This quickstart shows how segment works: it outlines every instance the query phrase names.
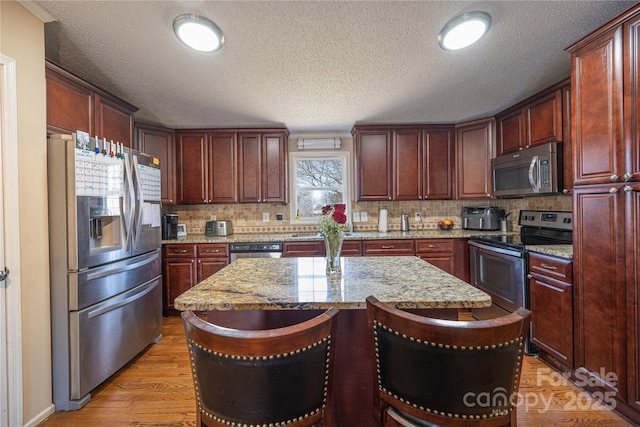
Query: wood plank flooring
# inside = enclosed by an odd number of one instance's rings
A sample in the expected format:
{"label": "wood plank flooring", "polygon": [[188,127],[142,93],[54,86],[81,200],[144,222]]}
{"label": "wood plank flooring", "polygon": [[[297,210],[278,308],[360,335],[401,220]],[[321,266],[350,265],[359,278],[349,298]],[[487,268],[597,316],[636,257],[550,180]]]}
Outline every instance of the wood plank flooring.
{"label": "wood plank flooring", "polygon": [[[163,318],[163,337],[158,343],[150,346],[128,365],[117,373],[94,392],[91,401],[79,411],[56,412],[39,425],[46,427],[74,426],[194,426],[196,414],[194,394],[186,344],[180,316]],[[561,377],[540,360],[530,357],[525,357],[519,394],[518,427],[561,426],[582,426],[613,427],[634,425],[613,412],[593,403],[589,395],[569,382],[562,384]]]}

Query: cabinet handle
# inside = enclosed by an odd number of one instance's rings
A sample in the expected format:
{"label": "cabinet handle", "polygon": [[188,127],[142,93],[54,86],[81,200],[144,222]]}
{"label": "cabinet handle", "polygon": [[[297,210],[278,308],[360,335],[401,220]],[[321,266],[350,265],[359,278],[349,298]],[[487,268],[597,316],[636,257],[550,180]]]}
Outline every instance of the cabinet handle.
{"label": "cabinet handle", "polygon": [[527,278],[530,279],[534,278],[533,277],[531,274],[527,274]]}
{"label": "cabinet handle", "polygon": [[619,190],[618,188],[614,187],[610,189],[609,192],[611,194],[616,194]]}
{"label": "cabinet handle", "polygon": [[382,244],[381,249],[394,249],[394,246],[390,245],[391,246],[383,245]]}
{"label": "cabinet handle", "polygon": [[198,260],[198,264],[201,264],[202,262],[199,258]]}
{"label": "cabinet handle", "polygon": [[612,176],[611,174],[610,180],[613,181],[613,182],[618,181],[619,177],[618,175],[614,174]]}
{"label": "cabinet handle", "polygon": [[209,253],[219,253],[220,251],[216,249],[217,250],[207,250],[204,252]]}
{"label": "cabinet handle", "polygon": [[392,200],[392,197],[390,195],[388,199],[391,200]]}
{"label": "cabinet handle", "polygon": [[541,263],[541,266],[547,269],[552,270],[556,270],[557,268],[556,266],[548,265],[544,263]]}
{"label": "cabinet handle", "polygon": [[430,248],[438,248],[441,246],[437,245],[433,245],[431,244],[427,246]]}
{"label": "cabinet handle", "polygon": [[187,250],[181,249],[183,250],[179,250],[175,249],[172,251],[175,253],[187,253]]}
{"label": "cabinet handle", "polygon": [[633,189],[630,185],[625,185],[623,189],[624,192],[628,193],[634,190]]}
{"label": "cabinet handle", "polygon": [[564,194],[568,194],[572,191],[569,189],[563,189],[562,192]]}
{"label": "cabinet handle", "polygon": [[192,259],[189,261],[193,264],[194,263],[194,259]]}

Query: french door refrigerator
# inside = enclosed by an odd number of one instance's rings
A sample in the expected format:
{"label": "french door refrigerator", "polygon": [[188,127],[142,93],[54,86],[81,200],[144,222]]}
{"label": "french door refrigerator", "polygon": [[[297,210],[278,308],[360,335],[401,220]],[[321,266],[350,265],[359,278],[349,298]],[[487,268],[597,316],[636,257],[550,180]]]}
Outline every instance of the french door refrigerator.
{"label": "french door refrigerator", "polygon": [[93,390],[128,362],[149,344],[160,339],[162,322],[160,195],[160,168],[158,160],[120,145],[73,134],[69,135],[53,135],[48,139],[49,235],[51,287],[53,395],[56,410],[74,410],[82,408],[90,399]]}

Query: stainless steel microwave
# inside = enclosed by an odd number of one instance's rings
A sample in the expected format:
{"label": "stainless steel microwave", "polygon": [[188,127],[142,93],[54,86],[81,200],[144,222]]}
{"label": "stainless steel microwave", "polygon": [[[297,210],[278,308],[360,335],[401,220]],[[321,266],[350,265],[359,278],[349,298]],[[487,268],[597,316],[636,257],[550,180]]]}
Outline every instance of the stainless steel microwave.
{"label": "stainless steel microwave", "polygon": [[493,196],[506,197],[519,197],[559,193],[563,184],[563,168],[562,143],[553,142],[524,149],[515,153],[506,154],[491,160],[493,187]]}

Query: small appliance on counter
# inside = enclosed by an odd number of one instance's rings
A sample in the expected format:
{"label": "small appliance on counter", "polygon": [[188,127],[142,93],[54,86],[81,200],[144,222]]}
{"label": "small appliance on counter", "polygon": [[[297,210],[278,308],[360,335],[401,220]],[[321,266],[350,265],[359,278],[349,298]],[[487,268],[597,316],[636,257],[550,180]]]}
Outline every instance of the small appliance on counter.
{"label": "small appliance on counter", "polygon": [[172,240],[178,238],[178,226],[179,218],[178,214],[164,214],[162,217],[162,240]]}
{"label": "small appliance on counter", "polygon": [[406,232],[410,230],[409,218],[408,214],[402,214],[401,219],[401,231]]}
{"label": "small appliance on counter", "polygon": [[504,210],[501,210],[496,207],[487,206],[483,207],[463,207],[461,215],[463,223],[463,229],[470,230],[480,230],[491,231],[500,229],[500,220],[504,215]]}
{"label": "small appliance on counter", "polygon": [[210,221],[207,221],[205,227],[205,236],[215,236],[217,237],[226,236],[233,234],[233,227],[231,221],[219,221],[214,220]]}

